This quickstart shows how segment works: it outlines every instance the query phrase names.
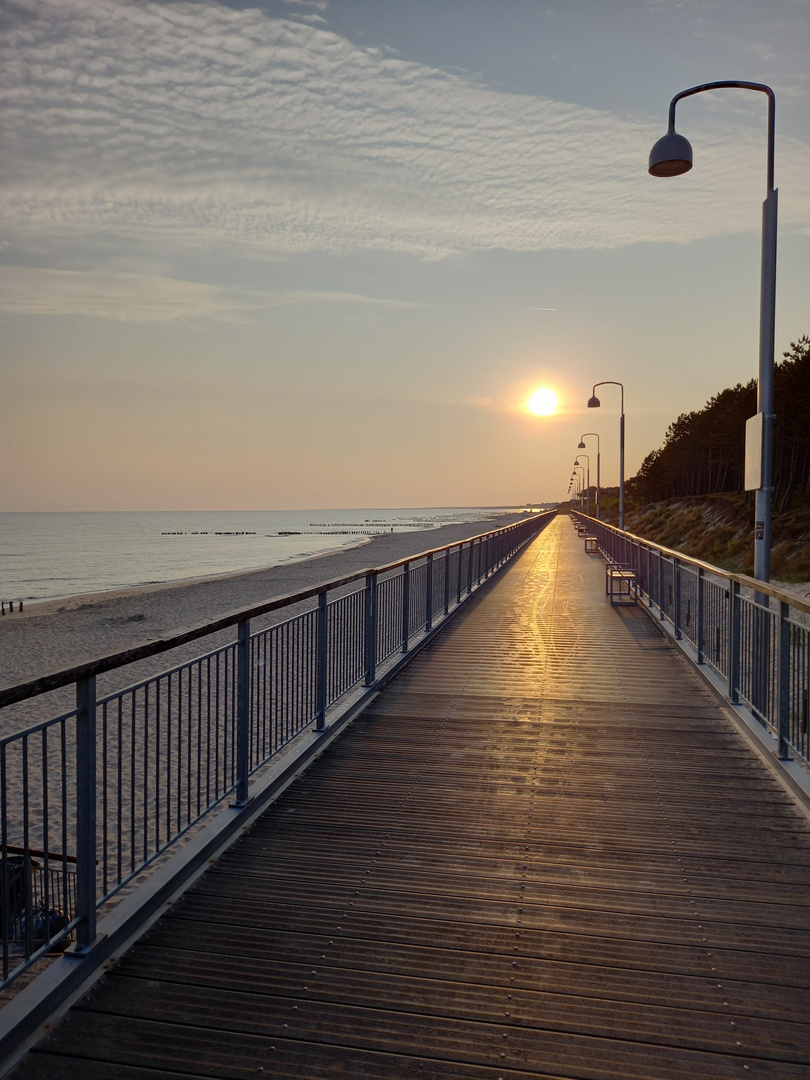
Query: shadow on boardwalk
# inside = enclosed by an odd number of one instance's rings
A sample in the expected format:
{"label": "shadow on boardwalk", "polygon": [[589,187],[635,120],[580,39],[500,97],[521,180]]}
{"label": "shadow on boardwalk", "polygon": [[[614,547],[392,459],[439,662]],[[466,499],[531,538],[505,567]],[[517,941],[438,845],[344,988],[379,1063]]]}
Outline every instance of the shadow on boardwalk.
{"label": "shadow on boardwalk", "polygon": [[566,520],[557,519],[371,706],[14,1071],[15,1078],[134,1080],[180,1077],[353,1077],[476,1080],[570,1077],[665,1078],[810,1077],[810,831],[807,820],[639,609],[611,610],[604,597],[602,564],[585,555]]}

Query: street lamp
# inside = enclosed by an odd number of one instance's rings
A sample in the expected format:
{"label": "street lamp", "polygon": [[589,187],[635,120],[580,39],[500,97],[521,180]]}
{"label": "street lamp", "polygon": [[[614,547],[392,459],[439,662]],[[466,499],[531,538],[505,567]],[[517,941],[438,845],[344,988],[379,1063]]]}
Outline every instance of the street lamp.
{"label": "street lamp", "polygon": [[[575,465],[574,468],[574,474],[576,477],[579,488],[579,497],[580,509],[581,511],[582,495],[585,484],[585,471],[584,467]],[[582,476],[581,480],[578,472],[577,471],[578,467],[582,472]]]}
{"label": "street lamp", "polygon": [[[585,456],[588,462],[587,467],[586,494],[587,507],[586,512],[589,517],[590,515],[590,487],[589,464],[589,454],[582,454],[578,456]],[[580,464],[578,458],[573,465],[577,466]]]}
{"label": "street lamp", "polygon": [[[775,98],[771,88],[763,84],[739,81],[720,81],[697,86],[679,93],[672,100],[669,107],[668,131],[653,147],[649,160],[650,175],[664,177],[680,175],[692,168],[692,149],[688,141],[674,130],[676,104],[680,99],[706,91],[727,88],[747,89],[764,93],[768,96],[767,179],[766,198],[763,204],[759,359],[757,413],[748,423],[746,430],[746,489],[756,489],[754,545],[754,577],[762,581],[770,581],[770,565],[774,375],[777,224],[777,192],[774,185]],[[749,456],[755,456],[753,474],[749,477]]]}
{"label": "street lamp", "polygon": [[578,476],[573,472],[569,482],[569,493],[572,499],[572,504],[574,506],[579,497],[578,484]]}
{"label": "street lamp", "polygon": [[619,470],[620,474],[619,495],[619,527],[624,531],[624,469],[625,435],[624,388],[622,383],[613,381],[602,381],[593,386],[593,395],[588,402],[588,408],[600,408],[601,402],[595,395],[596,387],[602,385],[618,385],[621,389],[620,441]]}
{"label": "street lamp", "polygon": [[582,435],[577,449],[585,449],[584,437],[589,436],[597,437],[597,450],[596,461],[597,465],[596,482],[596,519],[600,521],[600,441],[598,433],[589,432]]}

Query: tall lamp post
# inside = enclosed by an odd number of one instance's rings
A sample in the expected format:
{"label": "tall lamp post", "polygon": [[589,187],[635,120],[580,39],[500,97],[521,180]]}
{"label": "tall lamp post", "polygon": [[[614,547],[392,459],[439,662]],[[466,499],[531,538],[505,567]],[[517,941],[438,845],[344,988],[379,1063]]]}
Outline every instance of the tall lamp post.
{"label": "tall lamp post", "polygon": [[754,577],[762,581],[770,581],[770,567],[774,370],[777,228],[777,209],[778,193],[774,185],[775,99],[771,88],[763,84],[741,81],[719,81],[700,85],[676,94],[670,102],[667,134],[657,141],[649,156],[649,173],[659,178],[680,175],[692,168],[692,148],[688,141],[674,130],[676,103],[683,98],[707,91],[726,88],[745,89],[765,93],[768,98],[767,167],[766,199],[763,204],[762,225],[760,324],[757,413],[746,428],[746,490],[756,489],[754,544]]}
{"label": "tall lamp post", "polygon": [[[586,505],[587,507],[586,512],[587,516],[590,516],[590,485],[589,462],[589,454],[581,454],[578,456],[582,456],[586,457],[587,463],[586,495]],[[577,458],[574,464],[576,467],[580,465],[578,458]]]}
{"label": "tall lamp post", "polygon": [[596,475],[596,519],[600,521],[600,441],[598,433],[589,432],[582,435],[577,449],[585,449],[586,445],[583,440],[587,436],[592,436],[597,438],[597,447],[596,464],[597,468]]}
{"label": "tall lamp post", "polygon": [[621,389],[620,441],[619,468],[620,477],[619,492],[619,526],[622,531],[625,527],[624,520],[624,471],[625,437],[624,387],[622,383],[614,381],[604,381],[594,384],[592,396],[587,404],[590,409],[600,407],[601,402],[595,395],[596,387],[603,385],[618,385]]}
{"label": "tall lamp post", "polygon": [[[582,509],[582,494],[584,490],[585,482],[585,471],[584,467],[575,465],[574,468],[574,474],[576,477],[579,488],[579,508]],[[577,469],[582,470],[582,476],[581,481]]]}

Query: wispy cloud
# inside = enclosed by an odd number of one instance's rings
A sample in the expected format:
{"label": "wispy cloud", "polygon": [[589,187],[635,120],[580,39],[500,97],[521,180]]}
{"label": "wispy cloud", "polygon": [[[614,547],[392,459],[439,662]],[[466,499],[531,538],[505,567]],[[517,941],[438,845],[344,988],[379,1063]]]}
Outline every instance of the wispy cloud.
{"label": "wispy cloud", "polygon": [[[716,112],[703,122],[702,135],[716,144],[699,169],[677,182],[654,181],[645,174],[646,154],[664,125],[564,103],[495,91],[474,81],[359,47],[331,32],[293,19],[270,18],[259,10],[233,10],[210,1],[144,4],[133,0],[18,0],[7,12],[0,57],[4,161],[0,191],[0,228],[19,243],[62,235],[114,235],[190,247],[226,245],[254,252],[393,250],[430,258],[477,249],[605,248],[645,241],[677,241],[757,227],[761,176],[745,162],[761,158],[762,132]],[[783,204],[782,223],[810,232],[810,200],[804,180],[810,169],[809,147],[784,139],[780,141],[780,181],[801,196]],[[327,4],[311,0],[297,8],[326,10]]]}
{"label": "wispy cloud", "polygon": [[0,311],[17,314],[90,316],[128,322],[164,322],[210,320],[220,322],[244,322],[263,310],[298,304],[330,302],[340,304],[405,308],[426,306],[398,300],[347,293],[298,290],[279,291],[239,290],[145,274],[109,271],[69,271],[38,268],[0,267]]}

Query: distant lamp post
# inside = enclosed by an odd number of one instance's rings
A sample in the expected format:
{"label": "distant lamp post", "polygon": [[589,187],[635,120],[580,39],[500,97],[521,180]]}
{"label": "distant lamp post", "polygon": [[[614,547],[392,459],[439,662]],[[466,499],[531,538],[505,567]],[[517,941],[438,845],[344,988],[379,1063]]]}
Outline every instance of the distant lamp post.
{"label": "distant lamp post", "polygon": [[601,406],[601,402],[595,395],[596,387],[603,385],[618,385],[621,389],[620,441],[619,466],[620,479],[619,488],[619,526],[623,531],[625,527],[624,506],[624,472],[625,438],[624,384],[614,381],[603,381],[594,385],[592,398],[588,401],[588,408],[597,408]]}
{"label": "distant lamp post", "polygon": [[[579,488],[579,508],[582,509],[582,497],[585,485],[585,471],[584,467],[575,465],[574,472]],[[580,480],[578,468],[582,472],[582,476]]]}
{"label": "distant lamp post", "polygon": [[[589,462],[589,454],[581,454],[578,456],[582,456],[586,457],[587,463],[586,494],[586,506],[587,504],[586,514],[590,517],[590,485]],[[576,466],[580,465],[578,457],[574,464]]]}
{"label": "distant lamp post", "polygon": [[583,440],[587,436],[591,436],[596,437],[597,441],[596,470],[596,519],[600,521],[600,442],[598,433],[589,432],[582,435],[577,449],[585,449],[586,445]]}
{"label": "distant lamp post", "polygon": [[740,81],[720,81],[697,86],[679,93],[672,100],[669,107],[668,132],[654,145],[649,158],[649,173],[659,178],[680,175],[692,168],[692,149],[688,141],[674,130],[676,104],[680,99],[710,90],[729,88],[755,90],[768,96],[767,175],[766,199],[763,204],[759,359],[757,415],[749,420],[746,429],[746,490],[756,490],[754,544],[754,577],[767,583],[770,577],[771,513],[773,434],[774,361],[777,231],[777,209],[778,193],[774,185],[775,99],[771,88],[763,84]]}

